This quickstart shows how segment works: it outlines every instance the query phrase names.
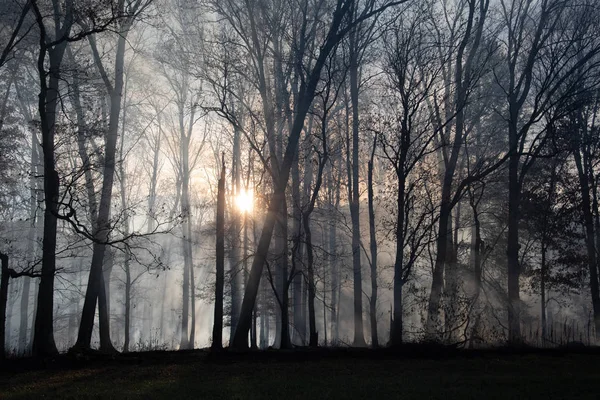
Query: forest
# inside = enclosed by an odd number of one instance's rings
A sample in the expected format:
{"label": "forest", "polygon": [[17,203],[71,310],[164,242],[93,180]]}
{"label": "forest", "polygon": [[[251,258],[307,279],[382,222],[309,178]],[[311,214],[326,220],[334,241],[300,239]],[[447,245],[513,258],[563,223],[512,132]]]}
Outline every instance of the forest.
{"label": "forest", "polygon": [[327,347],[394,347],[423,342],[472,349],[500,346],[552,348],[568,345],[594,346],[600,341],[600,29],[600,2],[589,0],[5,0],[0,3],[0,349],[1,358],[93,351],[110,354],[159,350],[210,349],[281,349]]}

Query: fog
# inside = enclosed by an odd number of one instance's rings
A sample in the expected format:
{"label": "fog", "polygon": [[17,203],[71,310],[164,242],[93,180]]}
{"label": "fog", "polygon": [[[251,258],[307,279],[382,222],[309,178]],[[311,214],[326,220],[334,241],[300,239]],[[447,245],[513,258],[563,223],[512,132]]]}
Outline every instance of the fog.
{"label": "fog", "polygon": [[327,0],[323,1],[145,0],[68,2],[12,0],[0,4],[0,253],[2,260],[0,307],[4,353],[14,356],[51,354],[70,351],[120,352],[225,347],[256,348],[397,346],[409,342],[431,342],[473,348],[510,344],[554,347],[575,342],[595,345],[600,328],[598,167],[600,158],[597,124],[600,76],[600,6],[593,1],[481,0]]}

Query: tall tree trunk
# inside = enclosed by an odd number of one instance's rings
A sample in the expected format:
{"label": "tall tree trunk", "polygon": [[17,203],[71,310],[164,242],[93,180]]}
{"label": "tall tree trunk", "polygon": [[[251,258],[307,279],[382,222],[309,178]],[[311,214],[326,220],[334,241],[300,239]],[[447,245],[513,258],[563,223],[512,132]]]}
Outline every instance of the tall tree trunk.
{"label": "tall tree trunk", "polygon": [[591,208],[590,189],[590,184],[588,176],[584,167],[586,159],[582,159],[581,150],[582,143],[580,138],[577,138],[573,153],[578,173],[582,199],[582,210],[586,235],[586,242],[587,258],[590,280],[590,288],[592,300],[594,323],[596,338],[599,336],[600,328],[600,292],[598,278],[597,259],[595,243],[594,221]]}
{"label": "tall tree trunk", "polygon": [[369,219],[370,241],[371,265],[371,287],[370,310],[371,338],[372,347],[379,347],[377,323],[377,292],[378,288],[377,281],[377,253],[378,251],[375,222],[374,192],[373,171],[373,162],[375,150],[375,143],[371,159],[368,164],[368,197]]}
{"label": "tall tree trunk", "polygon": [[542,343],[545,345],[547,337],[546,306],[546,272],[547,268],[546,257],[547,249],[546,242],[545,238],[542,238],[541,249],[540,274],[540,290],[541,294],[540,305],[542,336]]}
{"label": "tall tree trunk", "polygon": [[[315,308],[316,292],[316,287],[314,267],[314,252],[310,222],[310,217],[315,207],[323,181],[323,172],[328,159],[327,138],[327,113],[324,113],[321,122],[322,152],[318,154],[319,158],[318,163],[318,169],[314,188],[307,196],[308,200],[305,209],[302,214],[303,219],[302,223],[304,228],[306,246],[307,250],[307,274],[309,321],[309,344],[312,348],[318,346],[318,333],[316,329],[316,312]],[[313,172],[311,154],[307,155],[308,162],[305,171],[307,176],[305,178],[305,184],[308,189],[312,186],[312,180]],[[309,133],[311,127],[309,123]]]}
{"label": "tall tree trunk", "polygon": [[[189,341],[191,349],[195,348],[196,319],[196,315],[197,311],[196,306],[196,295],[195,288],[196,290],[195,271],[195,267],[192,259],[190,271],[190,281],[191,303],[191,320],[190,337]],[[190,239],[194,237],[191,229],[191,223],[188,229],[188,236]],[[190,242],[189,246],[190,259],[192,254],[191,244]],[[198,226],[199,231],[202,226]]]}
{"label": "tall tree trunk", "polygon": [[390,338],[392,346],[400,346],[403,342],[403,315],[402,292],[404,283],[403,278],[404,246],[405,191],[406,189],[406,176],[404,172],[404,160],[401,158],[399,162],[400,168],[397,172],[397,176],[398,182],[396,228],[395,232],[396,246],[396,251],[394,265],[393,298],[393,314]]}
{"label": "tall tree trunk", "polygon": [[[31,151],[30,182],[29,217],[29,225],[27,249],[27,255],[32,266],[35,261],[36,257],[36,249],[37,233],[36,229],[37,225],[38,190],[37,186],[38,154],[38,144],[36,131],[32,130],[32,147]],[[27,345],[27,338],[29,315],[29,303],[31,278],[26,276],[22,276],[23,283],[20,306],[19,346],[18,344],[19,353],[24,355],[28,352]]]}
{"label": "tall tree trunk", "polygon": [[279,242],[277,248],[281,249],[278,255],[278,269],[276,272],[276,286],[280,303],[278,303],[278,312],[276,315],[276,334],[274,346],[284,349],[291,348],[290,334],[289,329],[289,289],[288,268],[288,239],[287,202],[284,196],[281,212],[278,223],[279,225]]}
{"label": "tall tree trunk", "polygon": [[190,200],[190,164],[189,149],[193,125],[194,113],[194,108],[192,108],[187,129],[184,120],[185,115],[186,97],[178,101],[178,110],[180,137],[181,167],[181,181],[182,187],[181,198],[181,211],[183,219],[182,228],[182,246],[184,261],[182,295],[182,308],[180,349],[187,349],[194,345],[190,341],[190,308],[191,298],[194,294],[192,288],[193,284],[191,277],[193,273],[192,236],[191,232],[192,216]]}
{"label": "tall tree trunk", "polygon": [[9,279],[10,278],[8,264],[9,260],[7,255],[0,252],[1,273],[0,280],[0,359],[4,359],[6,356],[6,323],[7,325],[6,317],[7,303],[8,299]]}
{"label": "tall tree trunk", "polygon": [[[39,284],[35,284],[37,283],[33,278],[32,280],[32,284],[33,282],[32,288],[33,292],[31,297],[33,298],[31,299],[37,299],[39,291]],[[32,352],[34,340],[34,326],[32,326],[31,333],[29,337],[28,344],[27,348],[31,350],[31,352]],[[37,301],[33,301],[32,304],[32,321],[35,321],[37,313]]]}
{"label": "tall tree trunk", "polygon": [[446,338],[449,343],[454,343],[457,336],[457,331],[456,327],[460,325],[461,321],[458,321],[459,314],[458,291],[459,287],[458,280],[458,232],[459,228],[461,203],[459,201],[454,208],[452,216],[454,220],[448,227],[449,231],[448,234],[451,239],[448,243],[448,251],[447,264],[445,270],[444,307],[444,311],[445,315],[444,320]]}
{"label": "tall tree trunk", "polygon": [[479,201],[475,199],[475,194],[471,194],[470,200],[470,204],[473,214],[473,225],[471,231],[471,240],[470,259],[471,265],[474,275],[474,291],[472,308],[473,312],[472,314],[476,314],[475,321],[471,330],[469,341],[469,348],[473,348],[474,343],[479,327],[482,312],[479,308],[479,299],[481,291],[482,281],[482,275],[481,254],[482,250],[481,228],[481,224],[479,216],[478,205]]}
{"label": "tall tree trunk", "polygon": [[161,303],[160,309],[159,324],[159,329],[161,336],[162,341],[166,343],[165,324],[165,311],[168,302],[167,299],[168,274],[168,272],[166,269],[163,271],[162,290],[162,299],[165,299]]}
{"label": "tall tree trunk", "polygon": [[155,110],[157,113],[156,118],[159,131],[155,143],[152,143],[153,158],[152,163],[152,167],[150,179],[148,198],[148,215],[147,232],[149,233],[154,232],[156,220],[156,209],[155,211],[157,193],[159,166],[162,137],[162,123],[160,110]]}
{"label": "tall tree trunk", "polygon": [[[37,4],[33,1],[32,5],[40,35],[39,42],[40,46],[37,63],[37,69],[40,85],[40,92],[38,98],[38,108],[40,117],[43,155],[44,195],[45,210],[44,215],[44,227],[42,251],[42,268],[35,310],[35,318],[32,348],[33,354],[39,356],[54,355],[58,353],[53,334],[54,300],[54,276],[56,269],[56,243],[58,200],[60,183],[58,173],[55,168],[55,126],[59,92],[60,74],[60,69],[67,44],[66,41],[61,41],[52,48],[47,48],[47,41],[51,40],[47,33],[44,18]],[[60,15],[54,15],[56,24],[55,31],[62,37],[68,37],[73,23],[71,7],[66,10],[65,17],[62,21]],[[45,61],[47,54],[49,59],[49,69],[47,74],[45,68]]]}
{"label": "tall tree trunk", "polygon": [[443,286],[444,282],[443,278],[445,261],[447,257],[448,241],[448,228],[451,215],[451,208],[449,202],[449,189],[446,190],[442,189],[442,203],[440,209],[438,224],[438,234],[436,244],[436,255],[431,288],[428,306],[428,314],[426,326],[427,335],[430,340],[439,340],[439,334],[438,330],[440,326],[440,305],[442,297]]}
{"label": "tall tree trunk", "polygon": [[[129,236],[129,229],[130,225],[127,195],[128,190],[127,183],[127,177],[125,169],[124,129],[126,113],[126,108],[123,113],[123,123],[122,136],[120,144],[120,152],[119,156],[120,160],[118,169],[120,180],[120,191],[121,209],[124,217],[122,223],[123,234],[125,237]],[[128,352],[130,343],[131,309],[131,297],[132,281],[130,263],[131,256],[129,247],[125,247],[124,252],[125,257],[123,267],[125,274],[124,328],[124,341],[123,352]],[[113,255],[107,257],[113,258]]]}
{"label": "tall tree trunk", "polygon": [[102,273],[106,248],[111,230],[110,214],[115,171],[116,148],[118,139],[118,131],[121,109],[122,94],[124,83],[124,64],[126,39],[131,22],[128,18],[121,27],[117,43],[116,55],[114,67],[114,83],[111,84],[95,47],[95,40],[94,36],[89,37],[95,56],[97,66],[100,70],[110,96],[110,109],[109,126],[105,138],[105,149],[102,187],[98,213],[98,217],[94,231],[94,239],[92,260],[78,338],[76,347],[85,349],[90,348],[96,305],[98,300],[100,335],[100,350],[113,353],[115,350],[110,339],[109,316],[104,278]]}
{"label": "tall tree trunk", "polygon": [[306,333],[304,330],[305,322],[303,316],[303,310],[305,305],[302,302],[302,285],[303,281],[302,256],[302,216],[299,167],[299,162],[297,154],[294,159],[291,172],[292,178],[291,188],[292,190],[292,213],[293,217],[292,232],[292,268],[293,274],[292,278],[293,294],[293,324],[294,328],[293,335],[295,343],[301,345],[305,345]]}
{"label": "tall tree trunk", "polygon": [[258,349],[257,338],[257,332],[258,327],[257,322],[258,324],[257,317],[257,307],[254,308],[252,319],[252,325],[250,335],[250,341],[251,341],[250,345],[251,349]]}
{"label": "tall tree trunk", "polygon": [[318,346],[318,334],[316,330],[316,324],[315,305],[316,293],[314,271],[314,253],[312,241],[312,234],[310,226],[310,214],[305,212],[303,216],[304,235],[306,244],[307,254],[307,275],[308,297],[309,334],[309,346],[314,347]]}
{"label": "tall tree trunk", "polygon": [[220,180],[218,182],[217,214],[216,221],[216,266],[215,301],[214,317],[212,337],[212,350],[222,350],[223,311],[224,285],[224,262],[225,242],[224,238],[225,230],[225,166],[223,161]]}
{"label": "tall tree trunk", "polygon": [[[230,282],[229,280],[231,295],[230,336],[233,336],[237,327],[238,320],[241,304],[241,293],[242,287],[241,283],[242,273],[240,269],[239,234],[239,230],[240,226],[239,217],[241,211],[232,207],[230,214],[231,214],[230,238],[231,242],[230,261]],[[240,132],[238,128],[234,126],[233,154],[232,155],[232,204],[235,204],[235,198],[241,194],[241,180],[240,171],[241,167]]]}
{"label": "tall tree trunk", "polygon": [[265,349],[268,345],[268,332],[267,334],[268,326],[268,309],[266,301],[267,296],[266,295],[266,285],[263,284],[262,286],[260,304],[260,316],[261,320],[260,327],[261,327],[260,332],[260,348]]}
{"label": "tall tree trunk", "polygon": [[191,310],[191,317],[190,321],[191,325],[190,329],[189,346],[191,349],[195,348],[195,340],[196,318],[196,311],[195,282],[194,265],[192,262],[190,269],[190,292],[191,302],[190,306]]}
{"label": "tall tree trunk", "polygon": [[327,304],[326,283],[326,276],[327,274],[325,270],[323,280],[323,306],[322,313],[323,319],[322,323],[324,336],[323,337],[323,342],[325,347],[327,347],[329,342],[328,341],[327,317]]}
{"label": "tall tree trunk", "polygon": [[[106,305],[107,315],[107,319],[110,318],[111,308],[111,285],[110,287],[112,273],[114,265],[114,250],[110,247],[106,249],[105,253],[103,269],[103,279],[105,286]],[[113,331],[109,330],[109,338],[111,335]]]}
{"label": "tall tree trunk", "polygon": [[28,328],[29,312],[29,304],[30,290],[31,278],[24,276],[21,279],[23,280],[23,284],[20,303],[20,314],[19,337],[19,341],[18,348],[19,354],[24,355],[28,354],[27,337]]}
{"label": "tall tree trunk", "polygon": [[356,347],[364,347],[366,344],[364,337],[362,313],[362,285],[361,252],[360,214],[359,169],[359,116],[358,101],[359,93],[358,70],[358,52],[356,40],[356,30],[350,31],[350,64],[349,68],[350,80],[350,94],[352,106],[352,175],[351,181],[352,185],[350,205],[350,210],[352,226],[352,249],[353,269],[354,339],[353,345]]}
{"label": "tall tree trunk", "polygon": [[[38,215],[37,216],[38,205],[42,200],[42,194],[39,189],[40,161],[40,145],[37,134],[37,130],[31,128],[31,148],[29,190],[30,190],[29,207],[29,226],[27,242],[27,255],[30,265],[34,264],[38,255],[38,249],[36,245],[38,237],[37,229]],[[29,306],[31,294],[31,278],[23,275],[23,289],[21,293],[20,310],[20,315],[19,338],[18,348],[21,355],[27,355],[30,349],[27,338],[29,327]],[[15,84],[15,87],[21,110],[25,117],[27,122],[30,123],[34,120],[29,109],[23,99],[19,85]],[[33,330],[31,336],[33,336]]]}
{"label": "tall tree trunk", "polygon": [[[66,42],[59,44],[51,49],[46,49],[46,37],[43,18],[34,4],[40,32],[40,51],[38,59],[38,70],[40,82],[40,90],[38,106],[41,124],[43,157],[44,161],[44,225],[42,252],[42,267],[37,300],[33,338],[33,354],[39,356],[54,355],[58,353],[54,339],[53,329],[54,309],[54,276],[56,269],[56,245],[58,200],[60,183],[58,173],[55,168],[55,125],[59,91],[60,69],[66,46]],[[49,55],[50,68],[48,72],[49,78],[47,83],[45,65],[46,54]]]}
{"label": "tall tree trunk", "polygon": [[[334,211],[338,209],[341,194],[340,185],[335,184],[333,177],[333,160],[331,166],[328,170],[328,178],[330,190],[332,190],[330,204],[329,238],[328,242],[329,246],[328,251],[330,256],[331,282],[331,290],[332,294],[331,301],[331,337],[332,343],[337,344],[339,339],[338,330],[338,310],[337,305],[338,301],[339,281],[338,255],[337,252],[337,219],[335,216]],[[339,172],[341,175],[341,167]]]}
{"label": "tall tree trunk", "polygon": [[519,173],[518,134],[516,123],[518,116],[515,110],[511,109],[512,118],[509,127],[509,177],[508,225],[507,248],[508,282],[508,342],[511,344],[519,344],[521,341],[521,330],[519,277],[520,277],[519,254],[519,212],[520,194]]}
{"label": "tall tree trunk", "polygon": [[125,283],[125,304],[124,327],[124,341],[123,352],[129,352],[130,339],[131,317],[131,289],[132,283],[130,267],[130,259],[129,252],[127,249],[125,256],[124,266],[126,278]]}

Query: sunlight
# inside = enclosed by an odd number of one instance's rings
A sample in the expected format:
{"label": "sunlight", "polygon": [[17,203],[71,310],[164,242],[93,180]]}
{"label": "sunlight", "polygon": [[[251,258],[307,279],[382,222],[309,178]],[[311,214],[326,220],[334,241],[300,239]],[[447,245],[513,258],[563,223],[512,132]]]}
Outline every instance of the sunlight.
{"label": "sunlight", "polygon": [[251,190],[242,189],[240,193],[236,197],[235,202],[238,209],[243,213],[251,213],[253,209],[254,198],[253,193]]}

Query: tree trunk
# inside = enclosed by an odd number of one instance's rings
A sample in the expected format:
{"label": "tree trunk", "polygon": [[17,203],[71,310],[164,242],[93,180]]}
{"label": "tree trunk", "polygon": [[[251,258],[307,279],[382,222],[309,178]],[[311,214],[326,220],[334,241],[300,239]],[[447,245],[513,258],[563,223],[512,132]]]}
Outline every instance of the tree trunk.
{"label": "tree trunk", "polygon": [[284,197],[280,218],[281,230],[280,244],[281,250],[279,268],[277,275],[279,280],[278,285],[279,294],[281,301],[279,309],[280,313],[279,326],[276,327],[278,334],[276,340],[276,344],[282,349],[286,349],[291,348],[290,334],[289,329],[289,289],[288,268],[288,239],[287,202]]}
{"label": "tree trunk", "polygon": [[[230,253],[230,281],[229,281],[231,293],[230,336],[233,336],[237,327],[238,320],[241,304],[241,278],[239,248],[239,215],[241,211],[232,207],[230,215],[232,219],[230,229],[231,250]],[[232,204],[235,204],[235,197],[240,195],[241,188],[240,171],[241,166],[240,151],[240,130],[234,127],[233,153],[232,156]]]}
{"label": "tree trunk", "polygon": [[162,134],[161,115],[160,110],[156,110],[156,118],[159,132],[155,143],[152,144],[153,156],[152,167],[149,186],[148,201],[148,217],[147,232],[149,233],[154,232],[156,220],[156,211],[155,207],[156,203],[158,179],[160,155],[161,151]]}
{"label": "tree trunk", "polygon": [[225,166],[223,162],[221,174],[218,184],[217,212],[216,229],[216,266],[215,301],[214,317],[212,337],[212,350],[222,350],[223,311],[224,283],[224,262],[225,242],[224,238],[225,230]]}
{"label": "tree trunk", "polygon": [[310,226],[310,213],[304,213],[303,218],[303,222],[307,254],[307,275],[308,297],[309,334],[309,346],[314,347],[318,346],[318,334],[316,330],[315,300],[316,296],[314,272],[314,253],[312,241],[312,234]]}
{"label": "tree trunk", "polygon": [[252,318],[252,325],[250,334],[251,338],[250,337],[251,342],[250,347],[251,345],[251,349],[258,349],[257,338],[257,308],[255,307]]}
{"label": "tree trunk", "polygon": [[323,343],[326,348],[329,344],[328,339],[327,318],[327,305],[326,284],[326,271],[324,272],[323,285],[323,307],[322,311],[323,321],[323,332],[324,334],[323,339]]}
{"label": "tree trunk", "polygon": [[584,221],[586,236],[587,259],[590,279],[590,288],[592,300],[594,324],[596,337],[599,337],[600,327],[600,292],[598,278],[597,260],[595,242],[594,222],[591,208],[590,191],[590,183],[584,165],[584,161],[580,153],[582,143],[578,137],[577,146],[573,149],[573,153],[578,173],[582,199],[582,210]]}
{"label": "tree trunk", "polygon": [[403,315],[402,292],[404,283],[403,278],[404,246],[404,229],[405,207],[405,197],[406,179],[404,171],[404,162],[401,158],[400,162],[401,170],[397,171],[398,186],[397,201],[397,205],[396,228],[395,232],[396,240],[396,250],[394,266],[393,297],[393,314],[391,332],[391,346],[400,346],[403,342]]}
{"label": "tree trunk", "polygon": [[266,319],[268,313],[266,303],[266,289],[263,283],[261,290],[261,294],[259,303],[260,317],[260,336],[259,347],[264,350],[268,345],[266,337]]}
{"label": "tree trunk", "polygon": [[[116,352],[110,340],[109,313],[107,304],[105,284],[102,273],[106,248],[111,230],[110,213],[112,201],[112,193],[114,184],[116,149],[118,138],[118,131],[121,109],[122,92],[124,84],[124,62],[126,38],[131,22],[123,22],[117,42],[114,76],[114,84],[110,86],[107,75],[103,74],[110,97],[110,114],[108,131],[105,137],[105,148],[103,178],[97,222],[94,231],[94,239],[92,260],[78,338],[76,347],[85,349],[90,348],[96,305],[98,300],[100,335],[100,350],[108,352]],[[98,68],[103,70],[100,60],[96,60]],[[94,48],[94,39],[90,36],[90,42]]]}
{"label": "tree trunk", "polygon": [[352,248],[353,270],[354,324],[354,339],[353,346],[358,347],[364,347],[366,344],[364,337],[362,313],[362,285],[361,252],[360,214],[359,171],[359,116],[358,101],[359,93],[358,70],[358,57],[356,45],[356,33],[354,29],[350,33],[350,49],[351,47],[349,72],[350,76],[350,92],[352,107],[352,185],[350,205],[350,210],[352,226]]}
{"label": "tree trunk", "polygon": [[547,248],[545,238],[543,238],[541,245],[541,256],[540,275],[541,309],[541,320],[542,338],[542,342],[545,346],[547,335],[546,328],[547,330],[546,313],[546,271],[547,267],[546,262],[546,256]]}
{"label": "tree trunk", "polygon": [[369,217],[370,239],[371,267],[371,287],[370,310],[371,338],[372,346],[375,348],[379,346],[377,323],[377,292],[378,288],[377,281],[377,253],[378,251],[375,222],[374,194],[373,169],[373,161],[375,150],[375,142],[371,159],[368,164],[368,199]]}
{"label": "tree trunk", "polygon": [[481,291],[482,281],[482,277],[481,254],[482,250],[481,229],[481,223],[479,218],[478,205],[478,200],[475,199],[474,194],[471,194],[470,203],[473,213],[473,225],[471,231],[471,247],[470,260],[474,275],[474,290],[472,310],[474,310],[471,315],[476,314],[475,321],[471,330],[469,341],[469,348],[473,348],[474,343],[477,333],[482,312],[479,308],[479,299]]}
{"label": "tree trunk", "polygon": [[20,305],[20,314],[19,337],[19,343],[18,348],[19,354],[24,355],[28,354],[27,337],[28,328],[29,312],[29,306],[30,288],[31,278],[24,276],[22,277],[23,283]]}
{"label": "tree trunk", "polygon": [[[30,296],[34,299],[37,299],[39,291],[39,284],[36,284],[36,282],[32,277],[32,282],[33,284],[31,289],[33,290],[32,296]],[[31,333],[29,337],[28,344],[28,349],[33,349],[34,335],[34,326],[32,326]],[[32,304],[32,321],[35,321],[37,313],[37,301],[33,301]]]}
{"label": "tree trunk", "polygon": [[[111,277],[114,265],[114,250],[110,247],[106,249],[104,260],[103,271],[103,279],[105,287],[107,318],[110,318],[111,308],[111,287],[110,285],[111,281]],[[111,337],[112,331],[109,330],[109,337]]]}
{"label": "tree trunk", "polygon": [[445,270],[444,305],[444,320],[446,339],[448,343],[453,344],[457,339],[457,328],[462,322],[458,321],[459,315],[458,291],[459,289],[458,264],[458,234],[460,219],[461,204],[459,201],[453,211],[453,223],[450,223],[448,228],[449,230],[448,234],[451,239],[448,243],[448,251],[447,264]]}
{"label": "tree trunk", "polygon": [[190,235],[191,229],[191,216],[189,186],[190,177],[189,162],[189,142],[190,138],[186,135],[183,119],[185,110],[183,104],[179,104],[180,143],[181,149],[181,166],[182,184],[181,211],[183,219],[182,228],[183,233],[182,238],[182,249],[184,260],[182,291],[182,309],[181,326],[180,349],[186,349],[190,348],[189,337],[190,299],[190,278],[192,266],[191,243],[192,239]]}
{"label": "tree trunk", "polygon": [[508,216],[507,256],[508,270],[508,342],[511,344],[518,344],[522,341],[520,323],[521,322],[520,311],[519,276],[520,278],[519,253],[519,205],[520,197],[519,172],[518,135],[516,123],[517,119],[517,112],[511,109],[513,115],[509,128],[509,146],[510,150],[509,161],[509,193]]}
{"label": "tree trunk", "polygon": [[302,264],[302,216],[299,167],[298,155],[295,156],[291,172],[292,178],[292,182],[291,186],[292,192],[292,211],[293,215],[292,236],[292,252],[293,308],[293,322],[294,328],[293,335],[295,343],[299,345],[305,345],[306,333],[304,330],[305,322],[303,314],[304,305],[302,301],[302,293],[303,271],[301,268]]}
{"label": "tree trunk", "polygon": [[6,356],[6,315],[8,296],[9,280],[8,255],[0,252],[1,273],[0,280],[0,359],[4,359]]}
{"label": "tree trunk", "polygon": [[192,263],[190,267],[190,294],[191,300],[191,319],[190,321],[191,325],[190,329],[189,346],[191,349],[195,349],[195,339],[196,317],[196,312],[195,283],[194,264]]}
{"label": "tree trunk", "polygon": [[125,287],[125,296],[124,335],[124,343],[123,352],[128,352],[130,343],[131,312],[131,289],[132,283],[130,267],[130,261],[129,252],[127,251],[125,256],[124,267],[126,276]]}
{"label": "tree trunk", "polygon": [[[53,331],[54,303],[54,276],[56,269],[56,244],[58,201],[60,183],[58,173],[55,168],[55,126],[60,76],[60,68],[67,42],[59,44],[52,49],[48,51],[50,63],[48,86],[46,82],[46,74],[44,63],[46,52],[46,35],[42,32],[40,41],[41,48],[38,60],[38,71],[41,85],[38,105],[41,123],[42,141],[42,147],[44,155],[44,226],[42,252],[42,267],[37,300],[33,338],[33,354],[39,356],[54,355],[58,353],[54,339]],[[42,17],[38,13],[38,26],[43,29]]]}
{"label": "tree trunk", "polygon": [[[31,135],[32,139],[31,157],[30,174],[31,172],[30,183],[29,216],[29,225],[27,249],[27,255],[32,266],[35,263],[37,250],[36,246],[37,236],[37,209],[40,195],[38,188],[38,179],[35,177],[39,174],[38,171],[39,155],[38,150],[39,144],[36,131],[32,129]],[[23,289],[21,294],[20,309],[19,344],[19,352],[22,356],[28,353],[28,348],[27,335],[28,331],[30,290],[31,278],[23,275]]]}
{"label": "tree trunk", "polygon": [[450,189],[445,189],[445,184],[442,192],[442,200],[438,223],[438,234],[436,244],[436,255],[431,288],[428,306],[428,315],[426,325],[426,333],[429,340],[439,340],[440,315],[440,306],[444,282],[444,266],[447,255],[448,243],[448,229],[451,213],[451,208],[449,203]]}
{"label": "tree trunk", "polygon": [[328,179],[330,191],[332,189],[330,204],[329,238],[328,242],[329,246],[328,250],[330,258],[329,263],[331,271],[331,290],[332,294],[331,301],[331,314],[330,318],[331,328],[331,340],[334,345],[339,341],[337,318],[337,308],[339,284],[339,277],[337,247],[337,220],[334,214],[334,210],[338,209],[340,197],[340,185],[335,184],[333,177],[333,164],[328,170]]}
{"label": "tree trunk", "polygon": [[[124,250],[124,256],[125,256],[123,268],[125,273],[125,299],[124,322],[124,341],[123,352],[128,352],[130,343],[131,309],[131,294],[132,282],[130,264],[130,250],[127,246]],[[127,177],[124,164],[125,164],[124,155],[125,157],[124,146],[124,136],[121,138],[120,151],[119,173],[120,179],[120,186],[121,208],[124,216],[123,221],[123,236],[129,236],[129,214],[127,200]],[[125,111],[122,119],[125,120]],[[124,128],[122,132],[124,134]]]}

